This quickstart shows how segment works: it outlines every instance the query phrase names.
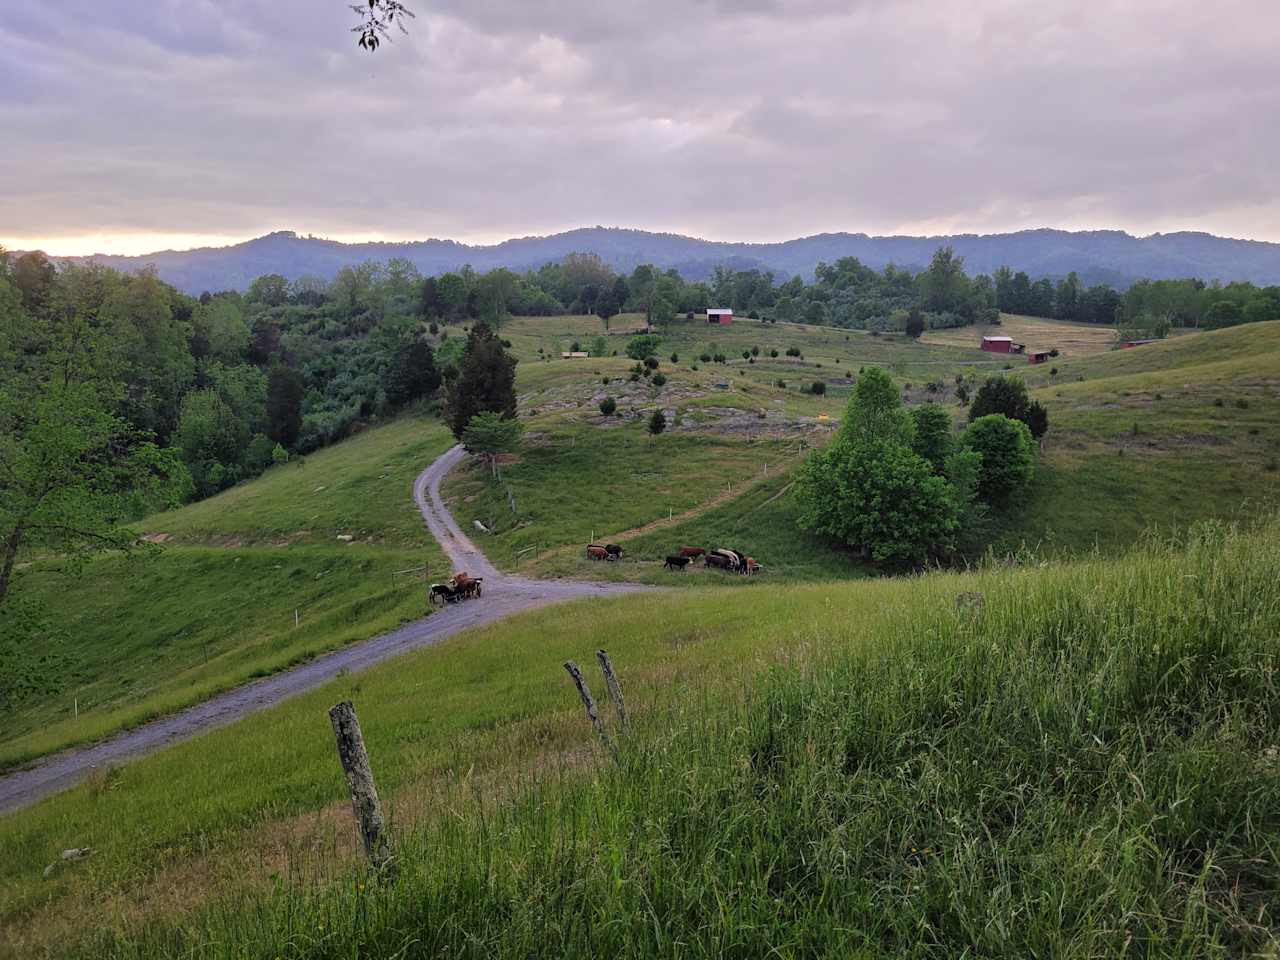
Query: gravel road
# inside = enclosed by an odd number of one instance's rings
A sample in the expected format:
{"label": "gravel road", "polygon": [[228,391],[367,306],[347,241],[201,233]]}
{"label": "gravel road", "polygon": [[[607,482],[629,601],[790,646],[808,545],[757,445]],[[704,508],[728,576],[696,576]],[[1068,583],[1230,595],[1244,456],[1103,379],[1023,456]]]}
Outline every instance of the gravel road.
{"label": "gravel road", "polygon": [[438,642],[468,628],[483,625],[524,610],[571,599],[638,592],[649,589],[638,585],[539,580],[503,574],[495,568],[459,527],[439,496],[439,483],[466,455],[457,445],[430,464],[415,480],[413,494],[428,528],[448,556],[454,568],[484,578],[483,598],[447,607],[389,633],[344,648],[287,671],[232,689],[207,701],[94,744],[69,749],[41,759],[0,777],[0,814],[15,811],[77,784],[98,766],[116,766],[228,724],[331,681],[340,671],[356,672],[393,657]]}

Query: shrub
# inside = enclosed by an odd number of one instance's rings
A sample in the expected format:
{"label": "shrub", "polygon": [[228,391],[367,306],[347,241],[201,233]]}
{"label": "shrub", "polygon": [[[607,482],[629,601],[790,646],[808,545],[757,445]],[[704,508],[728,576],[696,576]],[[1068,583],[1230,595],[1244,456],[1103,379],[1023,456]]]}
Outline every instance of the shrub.
{"label": "shrub", "polygon": [[787,385],[786,381],[783,379],[779,379],[775,381],[775,386],[780,389],[786,389]]}
{"label": "shrub", "polygon": [[768,352],[771,358],[777,358],[779,355],[777,349],[772,349]]}
{"label": "shrub", "polygon": [[1240,409],[1247,409],[1249,406],[1249,402],[1245,397],[1240,397],[1235,400],[1235,406]]}
{"label": "shrub", "polygon": [[433,321],[428,325],[429,332],[433,335],[439,334],[439,326],[437,322]]}
{"label": "shrub", "polygon": [[659,388],[663,386],[667,383],[667,379],[664,374],[659,372],[654,374],[651,379],[652,385]]}
{"label": "shrub", "polygon": [[649,356],[644,359],[644,365],[651,370],[656,370],[660,365],[660,364],[657,358],[653,356]]}
{"label": "shrub", "polygon": [[801,352],[798,348],[794,347],[788,347],[785,352],[787,357],[801,357]]}
{"label": "shrub", "polygon": [[712,362],[713,356],[709,353],[703,352],[699,357],[700,362],[704,363],[708,363]]}
{"label": "shrub", "polygon": [[670,357],[671,364],[679,364],[679,357],[677,353],[673,352]]}
{"label": "shrub", "polygon": [[754,345],[750,348],[750,352],[752,356],[758,356],[760,352],[760,348]]}
{"label": "shrub", "polygon": [[811,384],[810,391],[812,394],[820,396],[825,394],[826,390],[826,385],[824,381],[820,380],[816,380]]}
{"label": "shrub", "polygon": [[691,370],[696,372],[699,368],[697,364],[692,364],[690,368]]}
{"label": "shrub", "polygon": [[750,359],[751,355],[751,351],[748,349],[744,349],[742,353],[742,359]]}
{"label": "shrub", "polygon": [[631,358],[640,361],[646,360],[654,355],[661,340],[657,335],[643,334],[632,338],[626,346],[626,355]]}
{"label": "shrub", "polygon": [[1052,367],[1049,372],[1049,375],[1052,377],[1058,375],[1058,368]]}
{"label": "shrub", "polygon": [[648,420],[647,429],[650,435],[655,437],[660,434],[666,429],[667,423],[665,415],[661,409],[656,409]]}
{"label": "shrub", "polygon": [[615,398],[611,396],[607,396],[599,403],[599,407],[601,414],[607,417],[612,415],[616,412],[617,406]]}
{"label": "shrub", "polygon": [[1219,397],[1214,399],[1213,404],[1216,407],[1223,407],[1224,405],[1223,398]]}
{"label": "shrub", "polygon": [[637,382],[640,378],[640,374],[633,372],[628,375],[628,382]]}
{"label": "shrub", "polygon": [[1034,475],[1035,446],[1030,429],[1024,423],[1001,414],[989,414],[972,422],[961,438],[962,447],[976,452],[982,456],[978,482],[978,492],[982,499],[990,503],[1003,501],[1026,486]]}

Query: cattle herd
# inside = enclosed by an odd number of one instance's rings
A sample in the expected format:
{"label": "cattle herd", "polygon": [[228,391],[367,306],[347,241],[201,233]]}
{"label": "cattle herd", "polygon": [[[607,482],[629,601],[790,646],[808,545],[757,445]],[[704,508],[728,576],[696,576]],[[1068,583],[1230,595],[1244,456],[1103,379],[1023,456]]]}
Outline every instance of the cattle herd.
{"label": "cattle herd", "polygon": [[482,593],[482,584],[483,578],[471,577],[465,572],[457,572],[445,583],[435,583],[430,586],[428,596],[429,602],[433,605],[443,606],[447,603],[458,603],[466,599],[479,598]]}
{"label": "cattle herd", "polygon": [[728,548],[717,548],[709,551],[704,548],[683,546],[676,555],[667,556],[664,561],[664,568],[683,571],[685,567],[701,558],[706,568],[719,569],[748,576],[757,574],[763,567],[755,559],[736,550]]}
{"label": "cattle herd", "polygon": [[[756,560],[736,550],[727,548],[717,548],[709,551],[701,547],[682,546],[676,555],[665,556],[663,565],[665,569],[683,572],[687,566],[701,559],[706,568],[723,570],[749,576],[757,574],[763,567]],[[586,555],[588,559],[600,561],[618,561],[624,553],[619,545],[593,543],[587,546]]]}

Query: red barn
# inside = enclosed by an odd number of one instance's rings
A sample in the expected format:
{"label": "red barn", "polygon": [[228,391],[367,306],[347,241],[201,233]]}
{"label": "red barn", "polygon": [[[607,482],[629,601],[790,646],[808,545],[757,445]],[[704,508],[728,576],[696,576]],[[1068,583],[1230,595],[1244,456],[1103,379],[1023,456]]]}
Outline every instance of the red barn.
{"label": "red barn", "polygon": [[987,352],[1010,354],[1021,353],[1025,350],[1025,345],[1014,342],[1010,336],[982,336],[981,349]]}
{"label": "red barn", "polygon": [[733,312],[731,308],[707,308],[707,322],[710,324],[728,325],[732,323],[733,317]]}

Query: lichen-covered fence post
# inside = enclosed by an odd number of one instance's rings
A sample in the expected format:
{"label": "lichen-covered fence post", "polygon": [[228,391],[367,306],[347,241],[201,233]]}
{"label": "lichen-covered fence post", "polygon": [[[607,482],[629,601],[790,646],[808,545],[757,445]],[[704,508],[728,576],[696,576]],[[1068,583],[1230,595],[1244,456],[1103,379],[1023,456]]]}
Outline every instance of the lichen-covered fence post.
{"label": "lichen-covered fence post", "polygon": [[613,746],[598,713],[595,702],[591,695],[581,671],[574,661],[566,661],[563,666],[573,679],[589,719],[603,742],[608,748]]}
{"label": "lichen-covered fence post", "polygon": [[625,732],[627,724],[627,719],[624,700],[620,684],[613,669],[607,653],[603,650],[598,650],[597,655],[606,683],[610,698],[613,702],[618,713],[620,730]]}
{"label": "lichen-covered fence post", "polygon": [[353,810],[366,854],[375,871],[389,871],[391,855],[382,812],[360,726],[352,702],[343,701],[330,709],[329,714],[335,734],[339,757],[349,788]]}

